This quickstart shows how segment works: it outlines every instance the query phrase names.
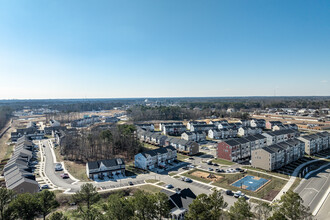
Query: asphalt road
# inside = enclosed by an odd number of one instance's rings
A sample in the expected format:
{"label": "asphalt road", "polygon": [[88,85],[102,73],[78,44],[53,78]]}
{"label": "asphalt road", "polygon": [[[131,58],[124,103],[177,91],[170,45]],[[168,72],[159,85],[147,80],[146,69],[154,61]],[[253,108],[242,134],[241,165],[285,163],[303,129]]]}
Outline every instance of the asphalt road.
{"label": "asphalt road", "polygon": [[52,183],[59,187],[67,189],[70,188],[72,189],[69,191],[78,191],[80,188],[79,184],[77,185],[72,185],[71,183],[75,182],[69,178],[65,179],[61,178],[60,175],[60,174],[64,172],[62,171],[55,172],[55,165],[51,151],[48,140],[44,140],[41,142],[45,147],[44,146],[45,158],[45,173]]}
{"label": "asphalt road", "polygon": [[[304,201],[304,205],[310,207],[310,210],[312,213],[328,189],[330,185],[330,168],[328,167],[323,169],[319,172],[312,175],[307,179],[303,180],[300,185],[296,188],[295,192],[299,193],[299,194]],[[322,216],[325,215],[328,210],[329,206],[324,206],[323,204],[323,206],[320,210]],[[328,218],[324,218],[326,219],[330,219],[330,216],[328,212]],[[327,201],[329,205],[330,202],[328,201]]]}
{"label": "asphalt road", "polygon": [[316,217],[317,220],[321,220],[330,219],[330,209],[329,211],[330,203],[330,194],[328,195],[326,200],[317,214]]}

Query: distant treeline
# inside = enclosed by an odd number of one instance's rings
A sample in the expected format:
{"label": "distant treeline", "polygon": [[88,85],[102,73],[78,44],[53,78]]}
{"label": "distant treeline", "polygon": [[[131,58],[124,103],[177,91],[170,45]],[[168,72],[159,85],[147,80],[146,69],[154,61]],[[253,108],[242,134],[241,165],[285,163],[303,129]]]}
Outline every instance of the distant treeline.
{"label": "distant treeline", "polygon": [[329,108],[330,106],[330,97],[270,97],[253,97],[249,98],[241,98],[221,99],[213,100],[208,99],[196,101],[191,100],[190,102],[186,101],[182,101],[182,105],[188,108],[193,108],[198,107],[204,109],[212,108],[221,109],[234,108],[238,110],[247,109],[255,109],[278,108]]}
{"label": "distant treeline", "polygon": [[249,117],[247,113],[239,112],[228,113],[221,109],[214,109],[206,108],[199,110],[184,107],[176,106],[161,106],[151,107],[145,106],[138,105],[128,108],[127,113],[133,121],[138,121],[161,120],[182,120],[186,119],[191,120],[202,119],[213,115],[219,118],[230,117],[246,119]]}
{"label": "distant treeline", "polygon": [[124,158],[129,160],[134,158],[134,155],[138,153],[142,148],[141,144],[138,140],[135,134],[136,129],[134,125],[117,125],[107,129],[97,129],[89,130],[85,129],[73,132],[67,133],[63,139],[61,146],[61,154],[65,156],[65,159],[69,160],[85,162],[90,161],[103,159],[107,159],[119,157]]}
{"label": "distant treeline", "polygon": [[4,128],[11,116],[12,110],[11,108],[4,106],[0,106],[0,131],[3,127]]}

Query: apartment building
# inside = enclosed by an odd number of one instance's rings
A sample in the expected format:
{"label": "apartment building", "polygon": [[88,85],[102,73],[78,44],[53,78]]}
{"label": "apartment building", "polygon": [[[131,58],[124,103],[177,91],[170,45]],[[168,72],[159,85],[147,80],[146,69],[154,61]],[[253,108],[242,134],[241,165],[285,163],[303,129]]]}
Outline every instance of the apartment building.
{"label": "apartment building", "polygon": [[217,152],[217,157],[220,158],[236,162],[239,162],[249,160],[251,156],[251,150],[260,148],[264,146],[266,142],[266,138],[259,134],[257,135],[253,135],[241,138],[227,140],[222,142],[218,143]]}
{"label": "apartment building", "polygon": [[135,159],[134,161],[135,167],[147,170],[151,170],[158,167],[166,167],[167,163],[172,163],[177,157],[177,150],[172,146],[168,146],[166,147],[160,147],[160,148],[144,152],[135,155]]}
{"label": "apartment building", "polygon": [[280,168],[286,165],[303,157],[304,155],[305,144],[301,141],[296,138],[283,142],[282,142],[261,148],[252,150],[251,155],[251,165],[254,167],[272,171]]}
{"label": "apartment building", "polygon": [[263,133],[261,134],[267,138],[267,144],[268,146],[285,141],[292,139],[299,136],[299,132],[296,130],[291,129],[288,129],[284,130],[280,130],[268,132],[266,132]]}
{"label": "apartment building", "polygon": [[320,132],[315,134],[305,135],[297,138],[305,143],[305,153],[309,155],[312,155],[319,152],[324,150],[329,149],[330,145],[330,140],[329,133],[327,132]]}

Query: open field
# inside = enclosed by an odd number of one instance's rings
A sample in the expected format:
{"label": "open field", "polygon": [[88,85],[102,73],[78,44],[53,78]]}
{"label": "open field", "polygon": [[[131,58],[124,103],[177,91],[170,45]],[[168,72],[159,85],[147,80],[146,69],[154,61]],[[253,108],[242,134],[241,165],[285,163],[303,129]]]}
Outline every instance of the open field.
{"label": "open field", "polygon": [[11,155],[11,152],[13,147],[9,148],[11,147],[8,148],[7,142],[10,141],[10,136],[11,132],[15,131],[15,128],[10,128],[0,139],[0,161],[5,159],[9,159]]}
{"label": "open field", "polygon": [[217,175],[216,175],[202,171],[197,171],[190,174],[196,177],[198,177],[202,179],[209,180],[209,182],[212,181],[218,181],[222,178],[224,177]]}
{"label": "open field", "polygon": [[159,180],[153,179],[148,179],[144,181],[147,183],[154,183],[159,182]]}
{"label": "open field", "polygon": [[60,155],[59,147],[55,149],[54,150],[55,154],[58,162],[64,162],[65,166],[65,167],[72,176],[82,181],[92,181],[87,177],[86,170],[86,164],[84,163],[79,163],[71,161],[65,160],[64,160],[62,155]]}
{"label": "open field", "polygon": [[139,189],[147,192],[154,193],[160,192],[162,189],[163,188],[159,187],[149,184],[144,184],[146,185],[143,185],[135,187],[137,189]]}

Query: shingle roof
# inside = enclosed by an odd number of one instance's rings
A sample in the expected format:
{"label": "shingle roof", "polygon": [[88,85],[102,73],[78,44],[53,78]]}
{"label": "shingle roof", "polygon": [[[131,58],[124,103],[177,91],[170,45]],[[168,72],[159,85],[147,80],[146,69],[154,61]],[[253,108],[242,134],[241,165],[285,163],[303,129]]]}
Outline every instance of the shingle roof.
{"label": "shingle roof", "polygon": [[162,147],[152,150],[151,150],[144,152],[140,153],[145,157],[152,156],[155,156],[159,154],[163,154],[168,152],[169,151],[176,151],[176,149],[172,146],[168,146],[166,147]]}
{"label": "shingle roof", "polygon": [[125,163],[123,159],[121,158],[114,158],[112,159],[100,160],[96,161],[92,161],[88,162],[88,165],[89,169],[98,169],[100,167],[101,163],[105,165],[105,166],[109,168],[114,166],[121,165],[125,165]]}

